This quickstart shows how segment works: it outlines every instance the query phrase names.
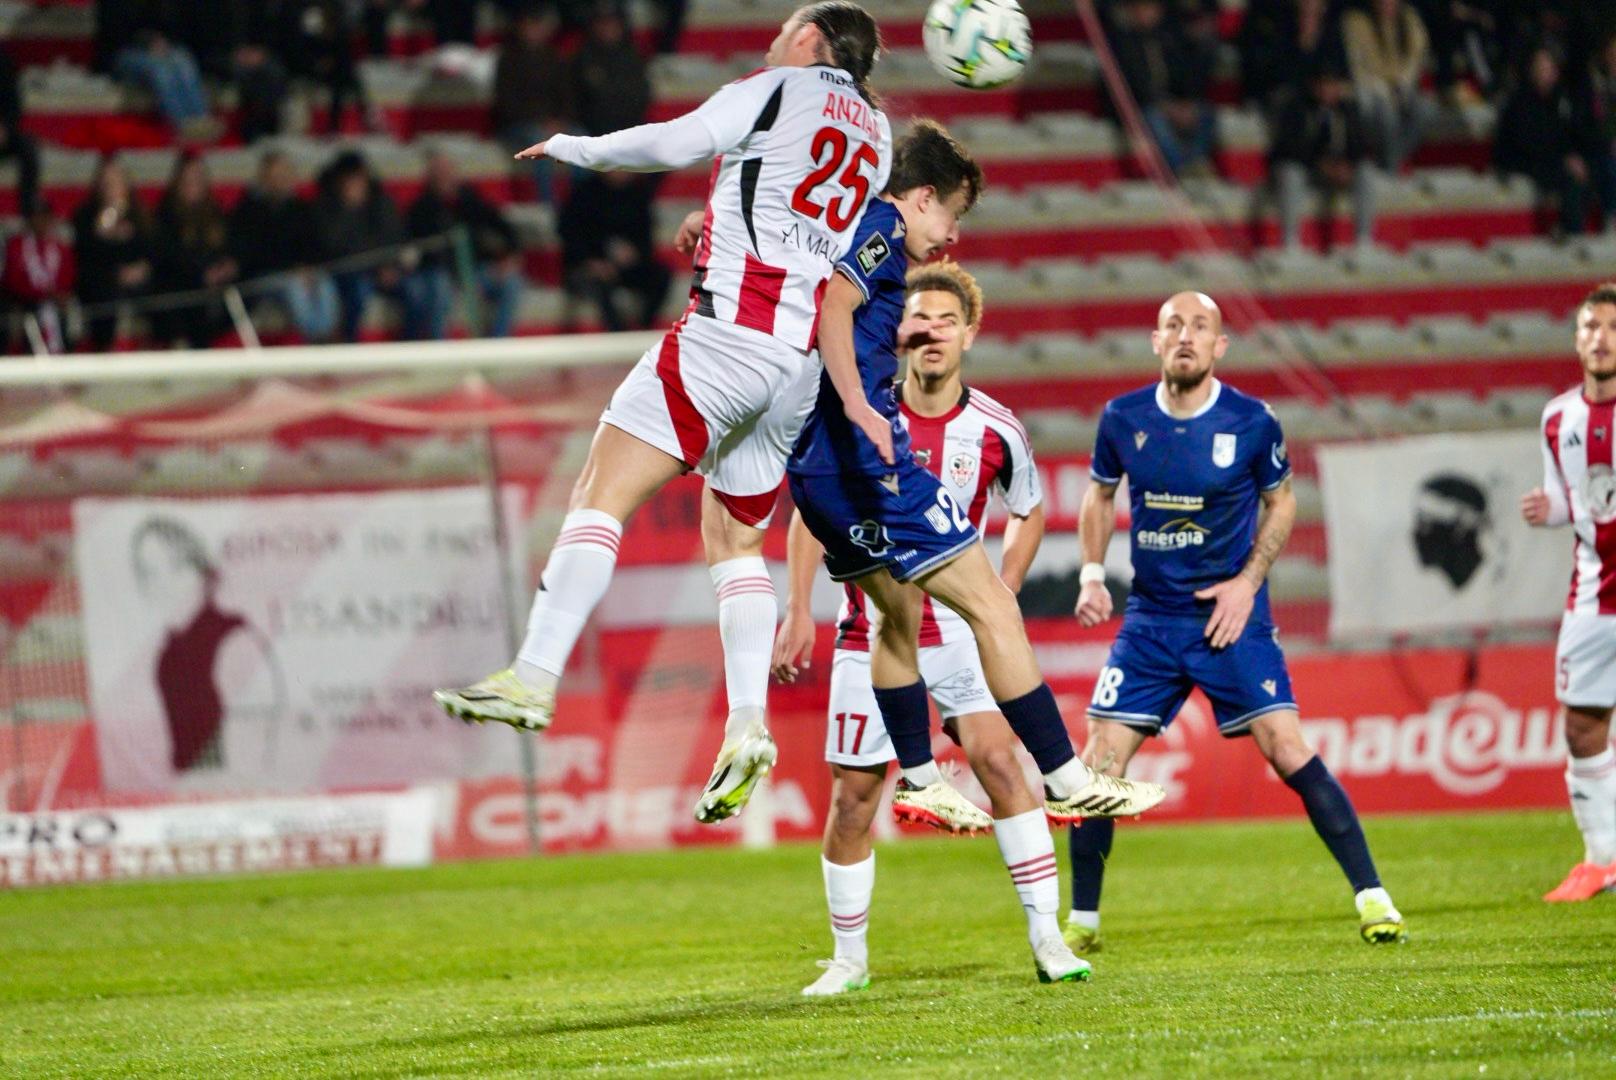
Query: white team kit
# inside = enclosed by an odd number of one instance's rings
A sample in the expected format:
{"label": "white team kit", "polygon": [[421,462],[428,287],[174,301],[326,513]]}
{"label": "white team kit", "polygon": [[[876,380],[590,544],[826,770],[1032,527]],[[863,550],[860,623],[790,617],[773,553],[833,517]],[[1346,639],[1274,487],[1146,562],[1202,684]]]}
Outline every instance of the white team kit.
{"label": "white team kit", "polygon": [[1600,709],[1616,706],[1616,473],[1613,469],[1613,443],[1616,439],[1616,403],[1589,403],[1579,387],[1554,398],[1544,409],[1541,427],[1545,477],[1543,487],[1550,500],[1549,525],[1571,525],[1575,535],[1573,570],[1566,609],[1561,622],[1556,661],[1556,695],[1563,704]]}
{"label": "white team kit", "polygon": [[[1024,517],[1042,503],[1041,487],[1026,432],[1008,409],[977,389],[966,389],[958,406],[939,417],[921,417],[904,408],[902,414],[917,463],[931,471],[960,505],[968,507],[971,522],[981,531],[990,495],[996,489],[1010,513]],[[826,760],[844,766],[878,766],[896,758],[873,694],[870,671],[870,628],[865,595],[850,583],[839,614],[829,698]],[[919,639],[919,661],[922,677],[944,721],[996,708],[983,673],[974,637],[966,621],[947,606],[927,596]]]}
{"label": "white team kit", "polygon": [[586,167],[669,168],[714,157],[706,214],[695,256],[690,308],[659,344],[648,351],[615,393],[602,419],[680,460],[699,473],[738,521],[765,526],[792,447],[818,393],[819,361],[811,354],[821,301],[836,259],[844,253],[867,202],[886,187],[891,161],[891,132],[886,116],[863,99],[848,74],[831,66],[765,68],[723,87],[696,110],[677,120],[590,139],[552,138],[549,152],[557,159]]}

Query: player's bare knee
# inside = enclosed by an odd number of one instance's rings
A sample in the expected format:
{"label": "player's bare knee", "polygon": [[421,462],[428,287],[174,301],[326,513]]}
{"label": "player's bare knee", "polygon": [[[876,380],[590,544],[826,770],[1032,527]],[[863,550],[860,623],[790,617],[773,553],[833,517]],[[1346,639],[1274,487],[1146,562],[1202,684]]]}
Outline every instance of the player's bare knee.
{"label": "player's bare knee", "polygon": [[884,773],[835,766],[831,804],[830,827],[839,836],[851,839],[863,836],[869,832],[879,807],[884,786]]}
{"label": "player's bare knee", "polygon": [[1568,749],[1573,757],[1590,757],[1600,753],[1610,742],[1610,710],[1577,708],[1568,706],[1565,710],[1565,735]]}
{"label": "player's bare knee", "polygon": [[762,556],[764,531],[736,519],[710,489],[704,493],[701,520],[701,530],[707,561],[711,565],[737,558]]}

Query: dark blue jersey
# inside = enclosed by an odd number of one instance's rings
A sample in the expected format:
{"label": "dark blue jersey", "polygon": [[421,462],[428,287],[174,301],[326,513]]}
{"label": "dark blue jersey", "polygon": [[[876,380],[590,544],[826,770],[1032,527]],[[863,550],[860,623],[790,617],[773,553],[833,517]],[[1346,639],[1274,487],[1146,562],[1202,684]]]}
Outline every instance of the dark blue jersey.
{"label": "dark blue jersey", "polygon": [[[872,406],[891,423],[896,460],[909,456],[909,438],[900,417],[896,379],[899,366],[894,338],[904,313],[907,269],[904,219],[895,204],[880,198],[870,203],[856,229],[850,250],[835,267],[859,288],[865,299],[854,316],[854,346],[865,395]],[[788,462],[788,471],[806,476],[844,473],[883,474],[891,472],[867,437],[847,419],[843,404],[827,373],[822,373],[816,406],[806,422]]]}
{"label": "dark blue jersey", "polygon": [[[1195,598],[1194,592],[1235,576],[1244,566],[1253,548],[1262,492],[1277,488],[1291,473],[1279,421],[1263,402],[1214,380],[1210,399],[1194,417],[1178,419],[1167,413],[1164,390],[1159,384],[1118,397],[1107,404],[1100,421],[1091,469],[1093,479],[1112,485],[1127,477],[1132,514],[1131,548],[1135,579],[1127,608],[1129,614],[1205,617],[1215,605]],[[1266,583],[1258,592],[1251,620],[1264,625],[1271,621]]]}

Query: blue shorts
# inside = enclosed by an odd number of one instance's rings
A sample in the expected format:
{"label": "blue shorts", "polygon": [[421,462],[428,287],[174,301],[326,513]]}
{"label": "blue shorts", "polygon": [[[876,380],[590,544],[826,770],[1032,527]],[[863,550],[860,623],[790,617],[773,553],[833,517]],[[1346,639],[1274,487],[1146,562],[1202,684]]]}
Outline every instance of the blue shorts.
{"label": "blue shorts", "polygon": [[1193,689],[1198,686],[1211,702],[1219,733],[1227,737],[1248,734],[1253,721],[1268,713],[1297,708],[1276,629],[1272,625],[1248,623],[1239,640],[1220,650],[1213,650],[1204,636],[1205,618],[1161,618],[1126,616],[1099,679],[1087,714],[1093,718],[1115,721],[1146,734],[1157,734],[1172,722]]}
{"label": "blue shorts", "polygon": [[811,533],[825,546],[825,562],[832,578],[838,582],[853,580],[884,569],[902,583],[947,563],[979,539],[964,507],[928,471],[907,458],[887,474],[790,475],[791,495]]}

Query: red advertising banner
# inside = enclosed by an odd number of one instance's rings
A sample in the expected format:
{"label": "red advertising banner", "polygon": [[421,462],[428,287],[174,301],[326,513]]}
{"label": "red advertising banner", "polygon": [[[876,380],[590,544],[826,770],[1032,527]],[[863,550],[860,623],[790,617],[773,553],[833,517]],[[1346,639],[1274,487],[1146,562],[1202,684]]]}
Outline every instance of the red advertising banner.
{"label": "red advertising banner", "polygon": [[[1561,806],[1565,800],[1563,735],[1552,687],[1551,645],[1492,646],[1473,655],[1458,649],[1302,656],[1290,664],[1307,736],[1365,813]],[[714,628],[698,628],[665,665],[651,654],[630,684],[561,709],[556,727],[541,741],[537,822],[545,851],[739,842],[744,834],[739,820],[715,829],[695,823],[690,813],[722,734],[722,672],[702,662],[699,635],[717,636]],[[1129,774],[1166,784],[1170,799],[1147,820],[1186,820],[1297,815],[1302,811],[1294,794],[1276,778],[1249,739],[1224,739],[1216,733],[1209,705],[1197,693],[1164,736],[1146,741]],[[781,840],[817,837],[829,798],[829,775],[822,761],[830,634],[821,633],[819,656],[802,683],[772,689],[773,728],[781,750],[767,802],[747,810],[757,833]],[[463,782],[452,814],[440,816],[439,858],[521,853],[528,843],[523,792],[515,781]],[[1080,740],[1082,715],[1108,643],[1058,620],[1034,628],[1045,669]],[[651,635],[622,634],[602,642],[618,658],[650,643]],[[957,758],[957,751],[939,734],[939,757]],[[632,712],[618,711],[638,698]]]}

